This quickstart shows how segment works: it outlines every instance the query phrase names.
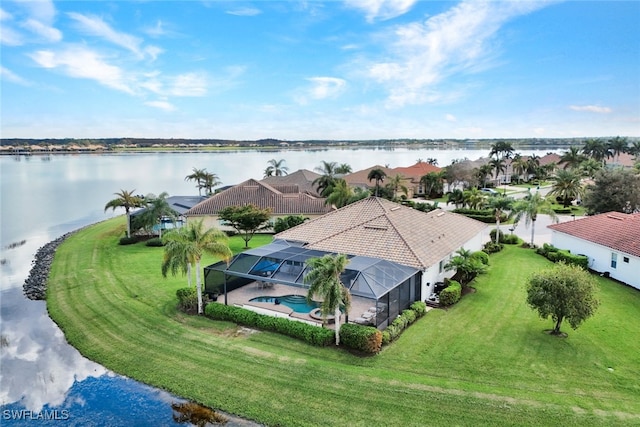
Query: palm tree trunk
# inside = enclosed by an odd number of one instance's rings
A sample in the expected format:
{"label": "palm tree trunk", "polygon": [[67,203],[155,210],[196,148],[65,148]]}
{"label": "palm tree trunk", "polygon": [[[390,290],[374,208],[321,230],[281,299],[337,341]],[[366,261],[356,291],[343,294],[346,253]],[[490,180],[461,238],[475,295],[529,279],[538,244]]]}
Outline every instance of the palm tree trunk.
{"label": "palm tree trunk", "polygon": [[203,312],[202,290],[201,282],[200,267],[200,260],[196,260],[196,266],[195,264],[196,272],[196,288],[198,303],[198,314],[202,314]]}
{"label": "palm tree trunk", "polygon": [[531,241],[530,245],[532,249],[534,246],[534,236],[535,224],[535,220],[532,220],[531,223]]}
{"label": "palm tree trunk", "polygon": [[126,211],[127,223],[127,237],[131,237],[131,227],[130,218],[130,214],[129,210]]}
{"label": "palm tree trunk", "polygon": [[339,303],[336,307],[334,315],[335,319],[335,330],[336,346],[338,346],[340,342],[339,332],[340,330],[340,317],[341,313],[339,305]]}
{"label": "palm tree trunk", "polygon": [[188,287],[190,288],[192,285],[192,265],[189,261],[189,263],[187,263],[187,275]]}
{"label": "palm tree trunk", "polygon": [[498,215],[496,215],[496,232],[495,243],[498,244],[499,244],[500,226],[500,216]]}

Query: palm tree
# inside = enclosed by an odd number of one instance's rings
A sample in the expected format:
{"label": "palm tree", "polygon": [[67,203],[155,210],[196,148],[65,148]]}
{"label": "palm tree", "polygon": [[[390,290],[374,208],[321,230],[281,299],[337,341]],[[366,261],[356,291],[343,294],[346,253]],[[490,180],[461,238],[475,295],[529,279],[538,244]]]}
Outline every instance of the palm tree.
{"label": "palm tree", "polygon": [[[520,183],[523,176],[527,170],[527,160],[518,153],[514,157],[511,164],[513,173],[517,175],[518,179],[518,183]],[[528,176],[527,179],[528,181]]]}
{"label": "palm tree", "polygon": [[311,183],[316,187],[318,192],[322,197],[326,197],[331,193],[335,183],[336,168],[338,167],[336,162],[330,162],[322,161],[320,166],[313,169],[322,175],[316,179]]}
{"label": "palm tree", "polygon": [[152,228],[158,224],[159,226],[159,237],[162,238],[162,218],[168,218],[175,222],[176,217],[176,213],[167,202],[168,192],[164,192],[159,195],[160,196],[154,197],[147,196],[145,199],[146,203],[146,210],[140,215],[142,224],[146,227]]}
{"label": "palm tree", "polygon": [[196,290],[198,297],[198,313],[202,314],[203,310],[200,265],[201,258],[206,253],[214,256],[218,256],[228,262],[232,255],[231,251],[227,243],[228,238],[225,233],[215,228],[204,229],[203,220],[190,222],[186,226],[176,230],[172,230],[164,235],[163,241],[165,244],[165,254],[163,259],[162,270],[164,277],[169,270],[174,274],[179,270],[185,271],[189,269],[184,267],[185,264],[192,264],[195,269],[196,281]]}
{"label": "palm tree", "polygon": [[517,223],[524,216],[526,225],[531,224],[531,239],[530,246],[534,247],[535,222],[539,213],[548,214],[555,223],[558,219],[550,204],[538,191],[522,199],[517,201],[513,206],[513,210],[516,214],[514,221]]}
{"label": "palm tree", "polygon": [[583,175],[589,177],[593,179],[596,175],[598,171],[599,171],[603,168],[602,163],[592,158],[585,159],[580,165],[580,170]]}
{"label": "palm tree", "polygon": [[349,164],[345,163],[343,163],[341,164],[335,168],[335,173],[338,174],[348,174],[352,172],[352,168]]}
{"label": "palm tree", "polygon": [[455,270],[461,285],[466,287],[466,285],[472,281],[478,274],[483,273],[487,270],[486,265],[476,258],[472,257],[472,251],[461,248],[456,253],[444,267],[446,271]]}
{"label": "palm tree", "polygon": [[487,204],[488,208],[492,210],[494,214],[496,222],[496,232],[495,243],[498,244],[499,240],[500,229],[501,217],[505,212],[510,211],[513,205],[513,199],[509,197],[499,196],[493,196],[489,198]]}
{"label": "palm tree", "polygon": [[633,141],[631,145],[627,147],[626,152],[634,157],[635,160],[640,160],[640,141]]}
{"label": "palm tree", "polygon": [[559,170],[556,175],[556,179],[551,191],[550,190],[549,195],[562,198],[564,208],[568,207],[573,199],[584,197],[584,188],[581,182],[581,178],[576,172],[564,170]]}
{"label": "palm tree", "polygon": [[134,195],[135,189],[131,191],[121,190],[120,192],[114,193],[118,197],[109,201],[105,206],[104,210],[105,212],[110,208],[114,210],[119,207],[121,207],[125,209],[127,220],[127,237],[131,237],[130,212],[131,208],[142,207],[143,205],[143,199],[140,197]]}
{"label": "palm tree", "polygon": [[346,314],[350,310],[351,298],[349,291],[342,283],[340,279],[341,275],[344,271],[349,261],[345,254],[334,255],[326,255],[320,258],[311,258],[306,261],[310,269],[303,281],[309,285],[307,296],[307,300],[310,304],[314,296],[322,297],[321,312],[324,320],[328,316],[333,314],[335,318],[335,329],[336,345],[339,345],[340,340],[339,336],[341,309],[343,306]]}
{"label": "palm tree", "polygon": [[402,174],[397,174],[392,176],[387,184],[393,191],[394,198],[396,198],[399,191],[401,191],[406,196],[408,196],[408,188],[404,184],[405,178]]}
{"label": "palm tree", "polygon": [[324,204],[336,206],[336,208],[340,208],[345,206],[354,198],[354,193],[347,183],[344,179],[336,179],[332,188],[331,193],[327,197]]}
{"label": "palm tree", "polygon": [[618,164],[620,159],[620,154],[626,152],[629,146],[628,142],[626,138],[621,138],[620,136],[616,136],[608,141],[608,147],[610,151],[611,155],[615,157]]}
{"label": "palm tree", "polygon": [[490,157],[495,156],[496,159],[500,160],[510,158],[514,151],[513,145],[509,142],[499,141],[491,145],[491,149],[489,155]]}
{"label": "palm tree", "polygon": [[448,193],[447,202],[447,206],[450,202],[454,204],[456,209],[460,207],[461,205],[464,206],[465,202],[464,195],[463,191],[459,189],[454,189],[454,190]]}
{"label": "palm tree", "polygon": [[582,149],[583,154],[589,157],[594,159],[604,165],[606,158],[610,157],[610,152],[608,147],[606,143],[600,139],[588,139]]}
{"label": "palm tree", "polygon": [[386,176],[386,173],[380,168],[373,168],[368,174],[367,178],[370,182],[373,180],[375,180],[376,189],[375,194],[376,197],[378,197],[379,191],[379,186],[380,182],[383,182]]}
{"label": "palm tree", "polygon": [[491,170],[495,171],[495,177],[496,183],[499,183],[498,178],[500,173],[505,173],[506,169],[506,164],[503,158],[497,158],[495,159],[490,159],[489,163]]}
{"label": "palm tree", "polygon": [[537,178],[539,177],[540,167],[540,157],[536,155],[531,155],[527,160],[526,165],[526,173],[530,176],[532,175]]}
{"label": "palm tree", "polygon": [[285,160],[283,159],[280,160],[272,159],[268,161],[268,166],[265,171],[265,177],[276,176],[282,176],[288,174],[288,167],[284,166]]}
{"label": "palm tree", "polygon": [[479,168],[476,169],[476,176],[479,182],[483,188],[487,186],[486,185],[487,177],[491,175],[493,170],[492,166],[489,163],[481,165]]}
{"label": "palm tree", "polygon": [[581,154],[579,148],[574,146],[570,146],[568,151],[562,154],[558,163],[559,164],[564,164],[563,169],[574,169],[578,168],[585,159],[584,155]]}
{"label": "palm tree", "polygon": [[201,188],[203,188],[206,190],[206,194],[209,196],[213,194],[213,187],[217,186],[221,184],[221,182],[216,174],[208,172],[205,171],[201,184]]}
{"label": "palm tree", "polygon": [[206,174],[206,169],[198,169],[194,167],[193,172],[185,177],[186,182],[187,181],[196,181],[196,187],[197,187],[199,191],[199,195],[201,196],[201,190],[203,187],[202,183],[205,178]]}
{"label": "palm tree", "polygon": [[470,208],[468,209],[479,209],[480,206],[482,206],[486,199],[485,194],[474,187],[470,189],[463,192],[464,204]]}

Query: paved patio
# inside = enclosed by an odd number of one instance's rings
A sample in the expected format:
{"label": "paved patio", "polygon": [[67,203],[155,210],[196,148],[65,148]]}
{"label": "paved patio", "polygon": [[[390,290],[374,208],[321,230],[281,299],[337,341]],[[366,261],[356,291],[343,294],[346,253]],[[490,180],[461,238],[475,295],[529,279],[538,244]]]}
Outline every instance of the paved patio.
{"label": "paved patio", "polygon": [[[262,296],[275,297],[281,297],[287,295],[296,295],[306,297],[307,293],[306,289],[276,283],[271,286],[264,286],[259,282],[252,282],[242,287],[227,293],[227,305],[245,306],[259,312],[279,317],[290,317],[302,320],[308,323],[321,324],[323,321],[312,318],[308,313],[296,313],[290,308],[282,304],[277,304],[265,302],[250,302],[251,299]],[[348,314],[350,322],[359,317],[371,307],[375,306],[375,301],[357,296],[352,296],[351,308]],[[218,303],[224,303],[224,293],[218,297]],[[345,316],[341,316],[341,323],[345,322]],[[332,323],[327,327],[333,327]]]}

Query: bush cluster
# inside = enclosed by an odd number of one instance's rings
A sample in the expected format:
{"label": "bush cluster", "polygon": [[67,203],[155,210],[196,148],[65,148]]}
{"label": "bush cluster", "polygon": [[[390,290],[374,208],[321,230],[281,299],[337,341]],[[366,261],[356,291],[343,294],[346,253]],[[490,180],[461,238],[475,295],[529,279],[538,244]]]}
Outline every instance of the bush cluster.
{"label": "bush cluster", "polygon": [[347,323],[342,325],[340,329],[340,340],[343,345],[347,347],[367,353],[376,354],[380,352],[382,344],[382,333],[374,327],[355,324],[351,323]]}
{"label": "bush cluster", "polygon": [[157,238],[152,238],[146,241],[145,245],[151,247],[160,247],[164,246],[162,241],[161,239],[156,237]]}
{"label": "bush cluster", "polygon": [[572,210],[571,207],[552,207],[553,211],[557,214],[571,214]]}
{"label": "bush cluster", "polygon": [[197,292],[195,287],[187,287],[185,288],[181,288],[176,291],[176,295],[178,299],[178,309],[184,312],[191,313],[196,313],[198,305],[197,296]]}
{"label": "bush cluster", "polygon": [[320,346],[327,346],[336,338],[333,330],[323,328],[284,318],[259,314],[243,308],[216,303],[209,303],[205,309],[205,315],[215,320],[222,320],[229,321],[251,327],[256,327],[262,330],[272,331],[295,338],[299,339],[313,345]]}
{"label": "bush cluster", "polygon": [[[506,235],[500,229],[499,238],[499,243],[508,244],[517,244],[519,241],[519,237],[516,235],[510,234]],[[495,238],[497,231],[496,229],[492,229],[490,232],[490,237],[491,241],[495,242]]]}
{"label": "bush cluster", "polygon": [[[492,210],[488,209],[482,209],[480,210],[476,209],[460,208],[452,210],[452,212],[461,214],[473,219],[486,223],[496,223],[495,216]],[[500,218],[501,222],[507,221],[507,214],[502,214]]]}
{"label": "bush cluster", "polygon": [[454,304],[460,300],[462,288],[460,283],[454,280],[449,280],[449,286],[441,291],[439,295],[439,301],[441,305],[445,306],[449,306]]}
{"label": "bush cluster", "polygon": [[557,248],[552,245],[545,243],[543,246],[536,249],[536,253],[544,256],[551,261],[555,263],[561,261],[567,264],[572,265],[576,265],[581,267],[586,270],[588,269],[588,257],[584,255],[576,255],[572,254],[569,250],[562,250]]}
{"label": "bush cluster", "polygon": [[489,256],[486,252],[482,251],[474,251],[470,256],[471,259],[474,259],[479,261],[483,264],[485,265],[489,265]]}
{"label": "bush cluster", "polygon": [[119,241],[119,245],[129,245],[134,244],[138,242],[138,238],[136,237],[122,237]]}
{"label": "bush cluster", "polygon": [[411,305],[409,309],[403,310],[400,315],[390,323],[384,331],[382,331],[382,344],[386,345],[398,338],[404,330],[418,319],[426,314],[426,304],[421,301],[416,301]]}
{"label": "bush cluster", "polygon": [[490,242],[485,243],[483,247],[482,251],[488,254],[490,254],[499,252],[504,248],[503,244],[499,243],[497,244],[493,241],[488,241]]}

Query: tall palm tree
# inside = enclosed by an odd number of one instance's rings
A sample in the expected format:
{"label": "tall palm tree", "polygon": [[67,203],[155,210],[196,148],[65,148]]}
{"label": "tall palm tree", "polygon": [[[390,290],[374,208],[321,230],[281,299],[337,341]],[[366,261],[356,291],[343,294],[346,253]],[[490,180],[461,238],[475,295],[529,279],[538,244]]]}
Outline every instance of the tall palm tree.
{"label": "tall palm tree", "polygon": [[327,197],[325,201],[325,204],[334,206],[338,208],[344,207],[351,201],[354,196],[354,192],[344,179],[336,179],[331,192]]}
{"label": "tall palm tree", "polygon": [[564,170],[559,170],[556,175],[556,179],[549,194],[549,195],[562,198],[564,208],[568,207],[573,199],[584,197],[584,188],[582,184],[580,175],[572,171]]}
{"label": "tall palm tree", "polygon": [[381,182],[383,182],[386,177],[386,174],[382,169],[378,168],[373,168],[368,174],[367,178],[370,182],[374,180],[375,180],[376,189],[375,194],[376,197],[378,197],[379,191],[379,186]]}
{"label": "tall palm tree", "polygon": [[522,199],[519,200],[514,204],[513,209],[516,215],[514,220],[517,224],[524,215],[526,225],[531,224],[531,239],[530,246],[533,247],[534,243],[535,223],[539,213],[549,215],[554,222],[558,222],[558,219],[550,204],[538,191]]}
{"label": "tall palm tree", "polygon": [[159,237],[162,238],[162,222],[163,218],[168,218],[175,222],[176,217],[176,213],[167,202],[168,192],[164,192],[156,197],[151,197],[147,196],[145,199],[146,203],[146,210],[140,215],[142,224],[146,227],[152,228],[156,225],[159,225]]}
{"label": "tall palm tree", "polygon": [[633,141],[627,148],[626,152],[631,155],[634,156],[634,160],[640,160],[640,141]]}
{"label": "tall palm tree", "polygon": [[495,217],[496,223],[496,232],[495,243],[499,244],[499,239],[501,218],[503,214],[511,210],[513,205],[513,199],[509,197],[499,196],[493,196],[488,199],[487,203],[487,207],[493,211]]}
{"label": "tall palm tree", "polygon": [[537,178],[539,177],[540,173],[540,157],[536,155],[532,155],[527,159],[527,163],[526,172],[529,176],[533,176]]}
{"label": "tall palm tree", "polygon": [[408,196],[408,188],[404,183],[406,179],[402,174],[396,174],[390,178],[388,184],[393,191],[394,198],[396,198],[399,191],[401,191],[406,196]]}
{"label": "tall palm tree", "polygon": [[105,212],[110,208],[114,210],[119,207],[125,208],[127,223],[127,237],[131,237],[130,212],[131,208],[142,207],[143,205],[143,199],[140,197],[134,195],[135,189],[131,191],[120,190],[120,192],[114,193],[118,197],[109,201],[105,206],[104,210]]}
{"label": "tall palm tree", "polygon": [[288,167],[284,166],[285,160],[283,159],[280,160],[272,159],[267,162],[269,166],[265,169],[265,177],[274,176],[283,176],[288,174]]}
{"label": "tall palm tree", "polygon": [[328,254],[320,258],[311,258],[307,260],[307,265],[311,268],[304,278],[304,282],[309,284],[307,296],[307,301],[311,302],[314,296],[322,297],[321,312],[324,320],[329,315],[333,314],[335,318],[335,329],[336,345],[339,345],[340,341],[339,333],[340,325],[341,307],[344,307],[346,314],[350,310],[351,298],[349,291],[342,283],[340,279],[341,275],[344,271],[349,261],[345,254],[341,254],[333,256]]}
{"label": "tall palm tree", "polygon": [[602,163],[592,158],[585,159],[580,165],[580,170],[583,175],[594,179],[598,171],[602,170],[603,166]]}
{"label": "tall palm tree", "polygon": [[500,173],[505,173],[506,169],[506,164],[503,158],[497,158],[495,159],[490,159],[489,163],[491,170],[495,171],[495,178],[497,184],[498,182],[498,178]]}
{"label": "tall palm tree", "polygon": [[621,138],[620,136],[616,136],[608,141],[608,147],[612,157],[615,157],[618,164],[620,159],[620,154],[626,152],[629,146],[627,138]]}
{"label": "tall palm tree", "polygon": [[198,313],[202,315],[203,309],[200,264],[202,256],[206,253],[214,256],[218,256],[228,262],[232,255],[231,251],[227,243],[228,238],[226,234],[215,228],[204,229],[203,220],[197,221],[190,222],[184,227],[166,233],[163,239],[165,243],[165,254],[163,259],[162,270],[164,276],[166,276],[166,272],[170,271],[174,274],[179,270],[184,271],[183,267],[184,263],[192,264],[195,269],[196,283],[196,290],[198,297]]}
{"label": "tall palm tree", "polygon": [[470,208],[468,209],[479,209],[484,203],[486,199],[485,194],[474,187],[470,189],[463,192],[464,204]]}
{"label": "tall palm tree", "polygon": [[582,151],[585,155],[589,157],[594,159],[604,165],[606,161],[606,158],[611,157],[611,154],[607,145],[603,140],[599,139],[588,139],[584,144]]}
{"label": "tall palm tree", "polygon": [[558,163],[559,164],[564,164],[563,169],[575,169],[579,167],[581,163],[585,160],[585,156],[580,153],[580,149],[575,146],[571,146],[568,151],[562,154]]}
{"label": "tall palm tree", "polygon": [[491,145],[491,149],[489,155],[490,157],[495,156],[495,158],[499,160],[502,159],[510,158],[514,152],[514,148],[510,142],[502,141],[498,141]]}
{"label": "tall palm tree", "polygon": [[335,173],[338,174],[348,174],[352,172],[352,168],[349,164],[345,163],[343,163],[341,164],[335,168]]}
{"label": "tall palm tree", "polygon": [[197,187],[199,191],[199,195],[201,196],[201,190],[203,187],[202,183],[205,178],[206,174],[206,169],[198,169],[194,167],[192,173],[186,176],[185,179],[187,181],[195,181],[196,183],[196,187]]}
{"label": "tall palm tree", "polygon": [[315,179],[312,183],[316,187],[319,194],[323,197],[328,197],[332,190],[335,184],[335,180],[336,170],[338,166],[336,162],[332,162],[322,161],[321,166],[314,168],[315,171],[321,174],[321,176]]}
{"label": "tall palm tree", "polygon": [[464,206],[465,204],[464,194],[462,190],[458,189],[454,189],[454,190],[448,193],[447,202],[447,206],[450,202],[454,204],[456,209],[460,207],[460,206]]}
{"label": "tall palm tree", "polygon": [[479,182],[483,188],[486,187],[486,183],[487,179],[492,173],[493,169],[491,165],[489,163],[481,165],[479,168],[476,169],[476,176]]}
{"label": "tall palm tree", "polygon": [[[513,173],[518,176],[518,182],[519,184],[524,175],[527,170],[527,159],[522,156],[518,152],[514,157],[511,164]],[[528,176],[527,179],[528,181]]]}
{"label": "tall palm tree", "polygon": [[213,188],[221,184],[219,177],[215,173],[211,173],[204,170],[204,174],[199,189],[203,187],[206,191],[206,195],[209,196],[213,194]]}

